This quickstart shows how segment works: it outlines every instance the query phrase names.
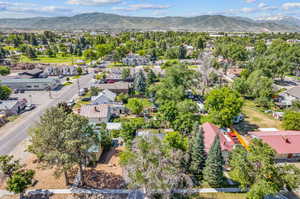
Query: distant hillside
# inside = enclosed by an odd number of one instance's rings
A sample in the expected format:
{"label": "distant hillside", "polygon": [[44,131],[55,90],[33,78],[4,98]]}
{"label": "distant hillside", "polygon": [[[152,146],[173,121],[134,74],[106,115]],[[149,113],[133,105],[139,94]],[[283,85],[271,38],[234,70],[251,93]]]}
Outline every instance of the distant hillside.
{"label": "distant hillside", "polygon": [[164,17],[160,18],[148,17],[138,17],[122,16],[113,14],[97,13],[91,13],[87,14],[82,14],[69,17],[42,17],[18,19],[0,19],[0,29],[5,30],[9,29],[36,30],[59,30],[63,31],[74,30],[111,30],[115,31],[132,30],[177,30],[200,31],[213,31],[236,32],[255,32],[280,31],[285,32],[300,31],[300,27],[289,24],[288,25],[271,22],[258,22],[247,18],[237,17],[230,17],[218,15],[206,15],[194,17]]}
{"label": "distant hillside", "polygon": [[268,18],[258,20],[259,22],[263,22],[267,23],[270,22],[275,23],[280,25],[284,25],[292,27],[296,27],[300,28],[300,19],[294,17],[280,16],[272,16],[274,17],[270,16],[272,17],[266,17]]}

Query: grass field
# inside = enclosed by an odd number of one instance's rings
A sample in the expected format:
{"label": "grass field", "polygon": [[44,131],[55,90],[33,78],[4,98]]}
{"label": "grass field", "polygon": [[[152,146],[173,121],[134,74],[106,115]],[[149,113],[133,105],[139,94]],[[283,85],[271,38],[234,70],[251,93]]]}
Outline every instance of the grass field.
{"label": "grass field", "polygon": [[195,199],[246,199],[246,194],[242,193],[205,193],[201,194],[197,195],[199,196],[195,196]]}
{"label": "grass field", "polygon": [[245,119],[247,123],[253,124],[260,128],[274,128],[281,129],[281,124],[282,122],[272,117],[272,115],[263,112],[263,111],[256,107],[254,103],[250,101],[246,101],[243,108],[243,113],[244,113],[246,117]]}
{"label": "grass field", "polygon": [[23,63],[54,63],[67,64],[71,64],[75,62],[77,61],[75,60],[80,60],[83,58],[81,57],[63,57],[59,56],[51,58],[52,57],[39,57],[35,59],[31,59],[25,56],[21,56],[20,62]]}
{"label": "grass field", "polygon": [[67,81],[63,83],[63,86],[68,86],[74,84],[72,82],[68,81]]}

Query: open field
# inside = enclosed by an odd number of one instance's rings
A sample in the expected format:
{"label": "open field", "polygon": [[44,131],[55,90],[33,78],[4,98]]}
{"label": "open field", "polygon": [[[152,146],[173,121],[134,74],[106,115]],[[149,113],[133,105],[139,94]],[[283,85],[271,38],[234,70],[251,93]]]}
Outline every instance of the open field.
{"label": "open field", "polygon": [[39,57],[35,59],[31,59],[25,56],[21,56],[20,62],[23,63],[50,63],[67,64],[71,64],[75,62],[77,61],[75,60],[80,60],[83,58],[81,57],[63,57],[59,56],[51,58],[52,57]]}
{"label": "open field", "polygon": [[241,133],[244,133],[249,131],[253,131],[259,128],[276,128],[280,130],[282,129],[281,124],[282,122],[272,117],[272,115],[263,112],[263,111],[256,107],[254,103],[249,101],[246,101],[243,107],[242,111],[245,116],[245,121],[235,126]]}

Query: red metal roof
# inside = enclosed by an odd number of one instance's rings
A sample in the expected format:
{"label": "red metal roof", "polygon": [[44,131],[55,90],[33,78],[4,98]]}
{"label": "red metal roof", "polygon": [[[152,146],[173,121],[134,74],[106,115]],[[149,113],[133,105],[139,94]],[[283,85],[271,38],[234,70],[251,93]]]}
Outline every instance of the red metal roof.
{"label": "red metal roof", "polygon": [[261,139],[266,143],[270,145],[278,154],[291,154],[300,153],[300,131],[273,131],[269,132],[249,132],[249,133],[253,138],[257,138]]}
{"label": "red metal roof", "polygon": [[216,136],[219,136],[220,140],[220,144],[223,151],[230,151],[233,149],[234,143],[234,142],[231,137],[220,131],[220,129],[216,126],[214,124],[210,123],[206,122],[208,123],[204,123],[202,126],[204,133],[204,138],[205,148],[206,152],[208,152],[213,143]]}

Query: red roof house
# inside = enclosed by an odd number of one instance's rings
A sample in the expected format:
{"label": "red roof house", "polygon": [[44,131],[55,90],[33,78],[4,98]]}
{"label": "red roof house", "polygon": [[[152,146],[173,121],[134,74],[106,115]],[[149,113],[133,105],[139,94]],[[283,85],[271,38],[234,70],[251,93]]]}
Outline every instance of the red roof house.
{"label": "red roof house", "polygon": [[216,136],[219,136],[220,139],[220,143],[222,151],[228,151],[228,152],[232,150],[235,144],[231,137],[224,132],[221,131],[218,127],[211,123],[209,123],[207,122],[203,124],[202,127],[204,134],[204,141],[206,153],[207,151],[208,153],[214,141]]}
{"label": "red roof house", "polygon": [[300,131],[272,131],[270,132],[249,132],[252,138],[256,138],[261,139],[266,143],[270,145],[277,153],[278,154],[278,158],[289,158],[300,157]]}

